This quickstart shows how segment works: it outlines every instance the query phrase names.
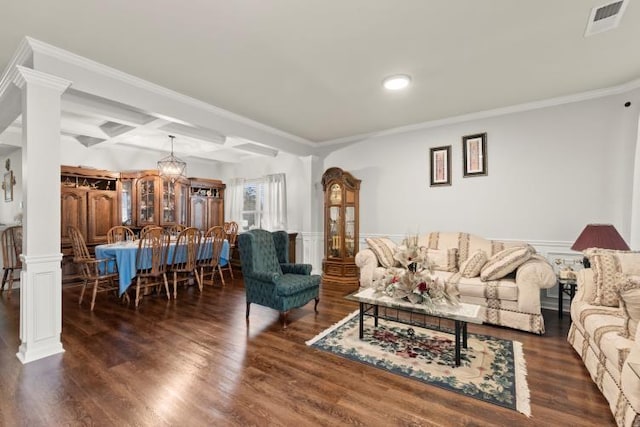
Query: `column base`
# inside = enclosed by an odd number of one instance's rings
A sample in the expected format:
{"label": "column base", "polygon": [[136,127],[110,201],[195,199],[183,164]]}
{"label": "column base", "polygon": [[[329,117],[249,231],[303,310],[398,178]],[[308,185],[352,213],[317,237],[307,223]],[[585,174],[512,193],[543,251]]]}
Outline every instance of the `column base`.
{"label": "column base", "polygon": [[20,310],[20,335],[21,343],[16,356],[23,363],[27,363],[65,351],[60,340],[62,321],[62,305],[61,264],[62,254],[58,254],[32,256],[26,255],[21,255],[23,266],[21,273]]}

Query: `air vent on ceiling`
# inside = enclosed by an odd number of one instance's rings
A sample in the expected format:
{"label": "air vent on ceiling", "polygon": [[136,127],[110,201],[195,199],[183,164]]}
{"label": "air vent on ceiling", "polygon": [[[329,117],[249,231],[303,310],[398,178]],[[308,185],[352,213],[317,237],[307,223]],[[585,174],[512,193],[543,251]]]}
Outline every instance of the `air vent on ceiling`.
{"label": "air vent on ceiling", "polygon": [[584,36],[588,36],[616,28],[619,24],[626,7],[629,0],[622,0],[603,5],[592,9],[590,15]]}

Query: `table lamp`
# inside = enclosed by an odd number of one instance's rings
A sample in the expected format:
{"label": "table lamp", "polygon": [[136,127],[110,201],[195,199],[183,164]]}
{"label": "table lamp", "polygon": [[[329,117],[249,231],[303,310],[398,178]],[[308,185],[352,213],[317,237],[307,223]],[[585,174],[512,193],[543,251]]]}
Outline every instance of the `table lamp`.
{"label": "table lamp", "polygon": [[[578,237],[570,249],[577,251],[583,251],[590,248],[595,248],[619,250],[629,250],[629,247],[613,225],[609,224],[588,224]],[[583,262],[584,268],[589,268],[590,264],[587,258],[584,256]]]}

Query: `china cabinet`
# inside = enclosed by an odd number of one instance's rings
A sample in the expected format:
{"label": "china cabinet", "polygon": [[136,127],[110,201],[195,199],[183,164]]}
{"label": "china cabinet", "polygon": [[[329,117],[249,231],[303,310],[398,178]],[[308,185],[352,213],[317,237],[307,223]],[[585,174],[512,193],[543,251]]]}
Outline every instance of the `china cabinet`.
{"label": "china cabinet", "polygon": [[342,169],[335,167],[326,170],[322,178],[322,183],[324,191],[324,230],[325,250],[323,264],[323,281],[347,285],[358,286],[358,270],[355,264],[355,255],[358,251],[359,229],[359,191],[361,181]]}
{"label": "china cabinet", "polygon": [[224,222],[224,196],[225,184],[218,180],[203,179],[197,178],[189,178],[190,182],[190,189],[189,202],[190,212],[189,225],[204,231],[213,226],[222,226]]}
{"label": "china cabinet", "polygon": [[77,167],[61,166],[61,240],[63,247],[70,247],[70,241],[67,232],[67,226],[72,225],[79,229],[88,245],[94,245],[106,242],[107,232],[113,224],[120,223],[119,201],[118,197],[120,190],[119,174],[109,171]]}
{"label": "china cabinet", "polygon": [[157,225],[161,226],[179,224],[187,224],[188,214],[188,197],[190,184],[187,179],[176,180],[174,183],[159,176],[157,169],[132,172],[121,172],[122,181],[121,202],[123,223],[134,228],[149,225]]}

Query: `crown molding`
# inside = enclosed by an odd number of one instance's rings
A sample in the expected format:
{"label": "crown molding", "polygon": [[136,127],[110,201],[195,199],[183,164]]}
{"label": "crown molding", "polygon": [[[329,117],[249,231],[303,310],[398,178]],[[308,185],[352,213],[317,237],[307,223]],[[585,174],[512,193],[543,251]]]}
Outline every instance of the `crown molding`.
{"label": "crown molding", "polygon": [[552,107],[572,103],[585,101],[623,93],[640,88],[640,79],[636,79],[620,85],[554,98],[487,110],[456,116],[393,128],[387,129],[380,131],[356,135],[319,142],[318,146],[329,146],[343,144],[348,144],[374,138],[400,134],[482,119],[539,109]]}
{"label": "crown molding", "polygon": [[14,82],[18,88],[22,89],[27,83],[34,84],[56,90],[62,93],[70,86],[72,82],[49,74],[27,68],[20,65],[16,65],[17,72],[14,79]]}
{"label": "crown molding", "polygon": [[28,37],[26,39],[34,54],[39,54],[51,56],[63,61],[97,74],[105,76],[155,94],[208,112],[270,134],[311,147],[316,147],[315,143],[303,138],[269,126],[213,105],[131,75],[124,72],[73,53],[32,38]]}
{"label": "crown molding", "polygon": [[1,99],[14,82],[18,73],[17,66],[32,66],[33,54],[28,38],[21,39],[21,41],[17,49],[6,67],[0,80],[0,97]]}

